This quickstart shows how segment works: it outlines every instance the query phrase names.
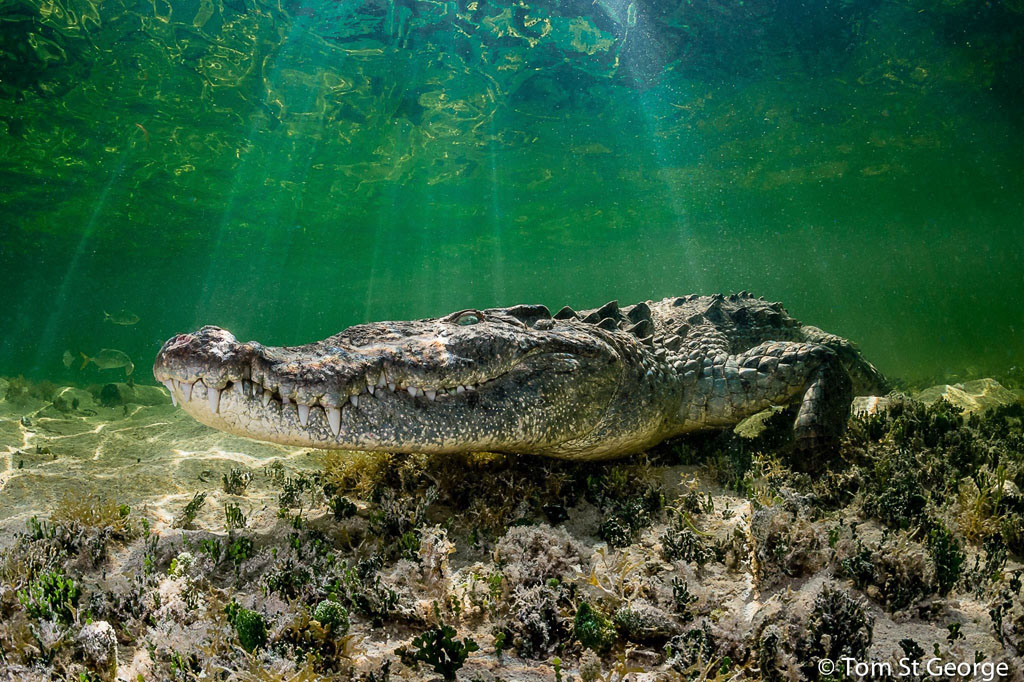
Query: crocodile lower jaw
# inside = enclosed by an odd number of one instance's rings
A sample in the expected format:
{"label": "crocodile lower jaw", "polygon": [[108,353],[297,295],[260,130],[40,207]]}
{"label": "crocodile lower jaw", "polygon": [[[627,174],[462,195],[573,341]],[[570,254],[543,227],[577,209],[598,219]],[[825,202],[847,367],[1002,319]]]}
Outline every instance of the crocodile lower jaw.
{"label": "crocodile lower jaw", "polygon": [[[402,387],[391,384],[370,387],[339,405],[308,404],[297,403],[250,381],[229,382],[221,389],[206,386],[202,379],[190,383],[168,379],[163,382],[171,393],[172,400],[193,417],[206,425],[238,435],[293,445],[327,448],[378,449],[407,450],[409,446],[388,435],[381,426],[412,412],[432,409],[446,411],[469,399],[480,391],[487,390],[489,382],[445,389]],[[432,443],[418,443],[414,450],[425,452],[446,452],[459,450],[457,443],[445,444],[443,437]]]}

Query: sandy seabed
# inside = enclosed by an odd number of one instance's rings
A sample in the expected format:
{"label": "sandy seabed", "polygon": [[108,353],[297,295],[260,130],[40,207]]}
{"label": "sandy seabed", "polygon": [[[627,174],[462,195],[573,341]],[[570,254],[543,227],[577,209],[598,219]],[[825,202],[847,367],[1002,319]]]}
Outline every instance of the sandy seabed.
{"label": "sandy seabed", "polygon": [[[409,465],[386,456],[354,455],[378,478],[373,493],[359,487],[355,470],[324,485],[323,471],[340,456],[252,441],[211,430],[176,409],[159,386],[53,387],[0,378],[0,492],[0,640],[0,679],[240,679],[265,680],[352,679],[574,680],[843,679],[819,674],[822,659],[843,657],[890,666],[893,679],[983,679],[984,666],[972,677],[901,676],[901,660],[1005,664],[1006,680],[1024,680],[1020,557],[1004,552],[994,575],[983,574],[994,554],[979,543],[962,542],[961,580],[943,594],[932,537],[916,529],[892,529],[866,512],[863,498],[820,506],[812,496],[786,486],[724,486],[707,462],[681,464],[666,457],[595,466],[592,474],[531,459],[513,466],[482,464],[478,474],[524,500],[508,503],[506,525],[485,522],[478,507],[437,494],[444,465],[418,460],[427,486],[400,481]],[[119,534],[68,522],[72,541],[47,536],[38,523],[91,500],[122,504],[131,529]],[[1020,399],[994,383],[923,393],[928,401],[962,392],[974,411]],[[39,575],[55,570],[73,579],[80,593],[65,615],[39,585]],[[551,493],[565,505],[534,498],[546,477],[561,477],[588,490]],[[314,618],[325,600],[342,605],[346,622],[330,628]],[[246,637],[232,602],[264,625],[255,647]],[[16,558],[44,546],[59,555],[21,567]],[[226,529],[225,508],[236,504],[245,526]],[[225,476],[245,477],[242,495],[226,492]],[[884,410],[885,399],[858,403],[862,412]],[[192,515],[184,512],[198,492],[207,495]],[[228,556],[240,537],[248,543],[240,558]],[[442,665],[471,640],[454,669]],[[114,639],[104,644],[96,622],[108,625]],[[1002,480],[1000,493],[1020,497],[1012,482]],[[751,480],[771,483],[773,472],[763,471]],[[857,563],[886,560],[886,569]],[[443,625],[454,627],[454,637],[443,638]],[[523,468],[545,469],[539,480]],[[622,490],[637,500],[612,499]],[[428,632],[439,639],[413,641]]]}

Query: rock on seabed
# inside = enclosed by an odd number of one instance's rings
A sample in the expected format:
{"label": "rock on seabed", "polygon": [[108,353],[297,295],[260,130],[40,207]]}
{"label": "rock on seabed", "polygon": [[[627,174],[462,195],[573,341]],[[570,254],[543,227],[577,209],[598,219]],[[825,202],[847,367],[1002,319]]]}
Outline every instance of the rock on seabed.
{"label": "rock on seabed", "polygon": [[963,409],[966,414],[983,413],[989,409],[1018,402],[1018,396],[992,378],[986,378],[955,384],[946,384],[934,386],[924,390],[914,396],[918,400],[926,404],[930,405],[941,399]]}
{"label": "rock on seabed", "polygon": [[[981,414],[990,409],[1015,403],[1021,400],[1020,396],[990,377],[956,384],[942,384],[930,387],[912,395],[913,398],[927,405],[931,405],[942,399],[963,410],[965,414]],[[884,396],[859,396],[854,399],[852,406],[852,413],[859,416],[875,414],[884,411],[890,404],[889,398]]]}

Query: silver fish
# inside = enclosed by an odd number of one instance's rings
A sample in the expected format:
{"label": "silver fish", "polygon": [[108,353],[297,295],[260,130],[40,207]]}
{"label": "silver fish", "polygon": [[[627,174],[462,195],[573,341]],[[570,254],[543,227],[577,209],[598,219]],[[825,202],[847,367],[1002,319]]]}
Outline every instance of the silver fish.
{"label": "silver fish", "polygon": [[113,349],[102,349],[99,353],[92,357],[87,356],[83,353],[80,353],[83,359],[80,369],[84,369],[90,362],[94,363],[99,369],[111,369],[124,368],[127,376],[131,375],[134,369],[134,364],[127,354],[119,350]]}
{"label": "silver fish", "polygon": [[122,311],[115,314],[111,314],[104,311],[104,321],[107,322],[122,326],[128,326],[136,324],[140,321],[140,318],[135,314],[129,311]]}

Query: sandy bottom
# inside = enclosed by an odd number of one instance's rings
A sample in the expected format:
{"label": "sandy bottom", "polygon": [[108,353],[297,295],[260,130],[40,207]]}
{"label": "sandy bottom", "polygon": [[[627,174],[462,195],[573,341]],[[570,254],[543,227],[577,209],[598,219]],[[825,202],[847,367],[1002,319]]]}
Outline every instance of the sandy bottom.
{"label": "sandy bottom", "polygon": [[[146,515],[158,530],[167,526],[197,491],[207,491],[209,500],[197,519],[197,525],[221,526],[222,519],[212,517],[221,510],[222,476],[237,466],[258,473],[277,460],[296,470],[318,467],[315,452],[258,442],[215,431],[195,422],[170,402],[167,392],[155,387],[140,387],[149,406],[131,403],[109,407],[98,405],[84,390],[64,389],[69,396],[79,396],[79,407],[64,413],[42,400],[0,401],[0,536],[9,537],[11,530],[21,530],[32,515],[45,515],[66,495],[102,494]],[[257,476],[247,490],[248,503],[257,511],[277,496],[266,476]]]}
{"label": "sandy bottom", "polygon": [[[147,519],[166,562],[180,550],[186,533],[225,538],[223,504],[237,500],[248,517],[247,532],[266,548],[284,540],[291,529],[278,515],[279,486],[272,482],[268,467],[279,461],[290,475],[320,471],[324,453],[251,441],[208,429],[172,406],[163,389],[141,387],[124,403],[104,407],[87,392],[72,387],[58,390],[64,401],[35,399],[29,393],[0,402],[0,547],[12,545],[31,517],[46,517],[64,497],[94,494],[131,506],[133,515]],[[566,534],[574,548],[567,571],[585,594],[627,604],[640,597],[664,610],[657,597],[675,579],[685,580],[696,597],[694,612],[720,639],[755,640],[768,622],[802,622],[826,582],[852,590],[849,582],[836,578],[826,539],[839,520],[834,515],[803,521],[820,549],[798,577],[763,578],[752,555],[741,555],[700,567],[683,560],[665,561],[660,543],[670,521],[662,516],[626,548],[612,549],[596,534],[601,515],[591,503],[580,501],[555,528],[540,526],[555,535]],[[399,665],[393,653],[423,629],[409,623],[428,622],[434,603],[473,602],[466,595],[470,576],[496,570],[491,548],[483,553],[471,551],[455,528],[450,547],[439,529],[431,538],[433,550],[421,544],[419,565],[408,561],[384,570],[409,611],[399,624],[378,624],[354,617],[351,631],[362,638],[353,674],[365,680],[387,660],[392,659],[391,679],[439,679],[424,666],[415,669]],[[899,642],[910,637],[928,652],[939,651],[947,661],[1005,661],[1012,671],[1003,679],[1024,680],[1024,661],[1010,643],[997,641],[990,618],[991,594],[959,592],[896,615],[858,594],[874,624],[869,653],[872,660],[894,662],[905,656]],[[695,524],[703,536],[742,549],[756,511],[750,499],[708,483],[697,466],[660,466],[653,476],[664,482],[664,498],[672,501],[688,482],[689,490],[708,496],[714,512],[701,514]],[[467,680],[556,680],[553,656],[530,659],[507,649],[500,658],[495,650],[494,621],[467,608],[458,619],[459,635],[473,637],[482,648],[470,656],[458,677]],[[120,644],[118,679],[159,679],[158,659],[168,651],[198,650],[211,634],[192,619],[168,617],[151,625],[135,644]],[[661,644],[636,644],[607,654],[598,665],[604,680],[660,680],[697,679],[666,664]],[[242,602],[285,621],[294,607],[277,596],[262,594],[255,574],[250,590],[232,593]],[[126,581],[139,570],[143,540],[118,549],[104,571],[120,571]],[[221,477],[236,467],[254,475],[243,498],[225,494]],[[171,527],[186,505],[201,490],[208,498],[189,532]],[[562,679],[580,679],[585,660],[570,650],[561,665]],[[47,671],[11,667],[7,673],[0,659],[0,679],[47,679]],[[870,545],[885,534],[879,523],[861,519],[856,538]],[[309,511],[308,524],[336,534],[327,511]],[[164,577],[158,587],[172,603],[183,589],[182,581]],[[717,679],[762,679],[749,664]],[[289,664],[268,654],[257,665],[286,670]],[[290,679],[250,676],[236,671],[230,679]],[[951,641],[949,626],[958,622],[962,636]],[[876,411],[877,401],[860,403],[862,411]],[[966,390],[962,387],[932,391],[943,395]],[[997,392],[989,385],[974,387],[988,395]],[[1005,570],[1007,574],[1022,567],[1011,560]],[[967,564],[973,562],[978,550],[968,548]],[[526,556],[527,565],[550,559]],[[150,650],[143,642],[160,642]],[[1000,398],[1016,401],[1015,393]]]}

